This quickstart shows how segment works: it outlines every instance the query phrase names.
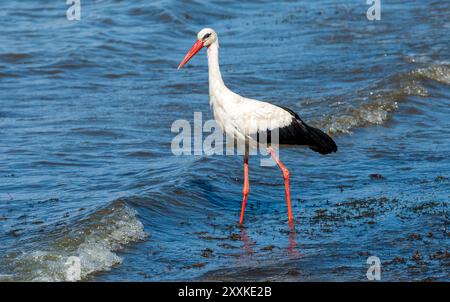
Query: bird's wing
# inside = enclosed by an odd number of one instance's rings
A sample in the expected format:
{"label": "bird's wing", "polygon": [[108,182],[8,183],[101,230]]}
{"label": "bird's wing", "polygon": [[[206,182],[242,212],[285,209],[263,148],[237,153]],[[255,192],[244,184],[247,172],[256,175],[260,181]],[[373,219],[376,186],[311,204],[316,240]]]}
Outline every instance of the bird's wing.
{"label": "bird's wing", "polygon": [[294,116],[282,108],[269,103],[251,99],[245,99],[236,109],[235,114],[233,114],[234,124],[239,131],[248,135],[254,135],[258,133],[277,128],[282,128],[288,126],[294,120]]}
{"label": "bird's wing", "polygon": [[236,108],[233,115],[233,122],[231,123],[240,134],[251,140],[259,140],[266,136],[266,142],[295,145],[304,145],[308,146],[313,150],[322,154],[326,154],[337,151],[337,147],[335,143],[329,136],[319,129],[310,126],[303,122],[295,112],[287,108],[251,99],[244,99]]}

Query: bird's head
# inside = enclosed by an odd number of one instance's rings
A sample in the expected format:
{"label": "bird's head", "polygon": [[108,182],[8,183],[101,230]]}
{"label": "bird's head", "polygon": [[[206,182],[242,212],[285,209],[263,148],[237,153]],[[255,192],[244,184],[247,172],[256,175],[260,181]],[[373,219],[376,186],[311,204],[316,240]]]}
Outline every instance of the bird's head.
{"label": "bird's head", "polygon": [[185,57],[181,62],[178,67],[178,69],[180,69],[196,54],[204,47],[208,47],[214,43],[216,43],[218,39],[217,34],[213,29],[209,28],[203,28],[197,35],[197,40],[188,52]]}
{"label": "bird's head", "polygon": [[204,47],[208,47],[212,44],[217,41],[217,34],[213,29],[209,28],[203,28],[197,35],[197,40],[203,41],[204,45],[203,44]]}

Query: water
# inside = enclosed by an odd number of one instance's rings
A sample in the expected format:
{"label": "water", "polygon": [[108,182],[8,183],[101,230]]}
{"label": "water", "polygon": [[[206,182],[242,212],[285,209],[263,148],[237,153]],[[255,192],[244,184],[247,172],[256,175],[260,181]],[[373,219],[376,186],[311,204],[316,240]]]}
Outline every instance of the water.
{"label": "water", "polygon": [[[380,257],[382,264],[382,280],[449,280],[449,259],[450,131],[447,124],[450,116],[450,5],[448,1],[382,1],[382,21],[370,22],[366,19],[367,1],[255,1],[251,3],[224,1],[112,1],[82,1],[81,22],[69,22],[65,16],[68,6],[62,1],[2,1],[0,8],[0,280],[67,280],[71,257],[78,257],[81,267],[80,279],[100,281],[191,280],[344,280],[365,281],[369,255]],[[222,73],[228,86],[237,93],[290,107],[306,121],[331,133],[339,146],[339,152],[325,157],[306,149],[291,148],[280,151],[284,162],[290,168],[294,215],[297,222],[295,233],[287,227],[283,182],[277,167],[259,167],[259,158],[250,158],[250,194],[244,230],[237,227],[243,179],[241,156],[173,156],[170,149],[172,122],[179,118],[193,121],[193,111],[202,111],[204,120],[211,118],[208,102],[207,70],[204,50],[182,72],[175,69],[202,27],[213,27],[220,35]]]}

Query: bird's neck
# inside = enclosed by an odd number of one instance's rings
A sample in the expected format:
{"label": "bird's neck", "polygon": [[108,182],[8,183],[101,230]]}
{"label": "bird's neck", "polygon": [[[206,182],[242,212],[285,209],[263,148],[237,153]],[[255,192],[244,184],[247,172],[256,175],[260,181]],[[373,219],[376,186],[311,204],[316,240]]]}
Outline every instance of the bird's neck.
{"label": "bird's neck", "polygon": [[221,74],[219,64],[219,47],[218,40],[208,47],[207,52],[208,59],[209,79],[209,85],[210,95],[217,91],[222,90],[225,86]]}

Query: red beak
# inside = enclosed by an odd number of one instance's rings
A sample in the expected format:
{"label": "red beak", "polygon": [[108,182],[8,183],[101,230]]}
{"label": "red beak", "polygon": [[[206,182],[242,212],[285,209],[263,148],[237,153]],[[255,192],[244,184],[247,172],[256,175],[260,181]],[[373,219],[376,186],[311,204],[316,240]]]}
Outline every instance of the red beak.
{"label": "red beak", "polygon": [[184,58],[181,62],[178,67],[178,70],[182,68],[191,58],[203,48],[204,44],[204,42],[200,40],[197,40],[188,52]]}

